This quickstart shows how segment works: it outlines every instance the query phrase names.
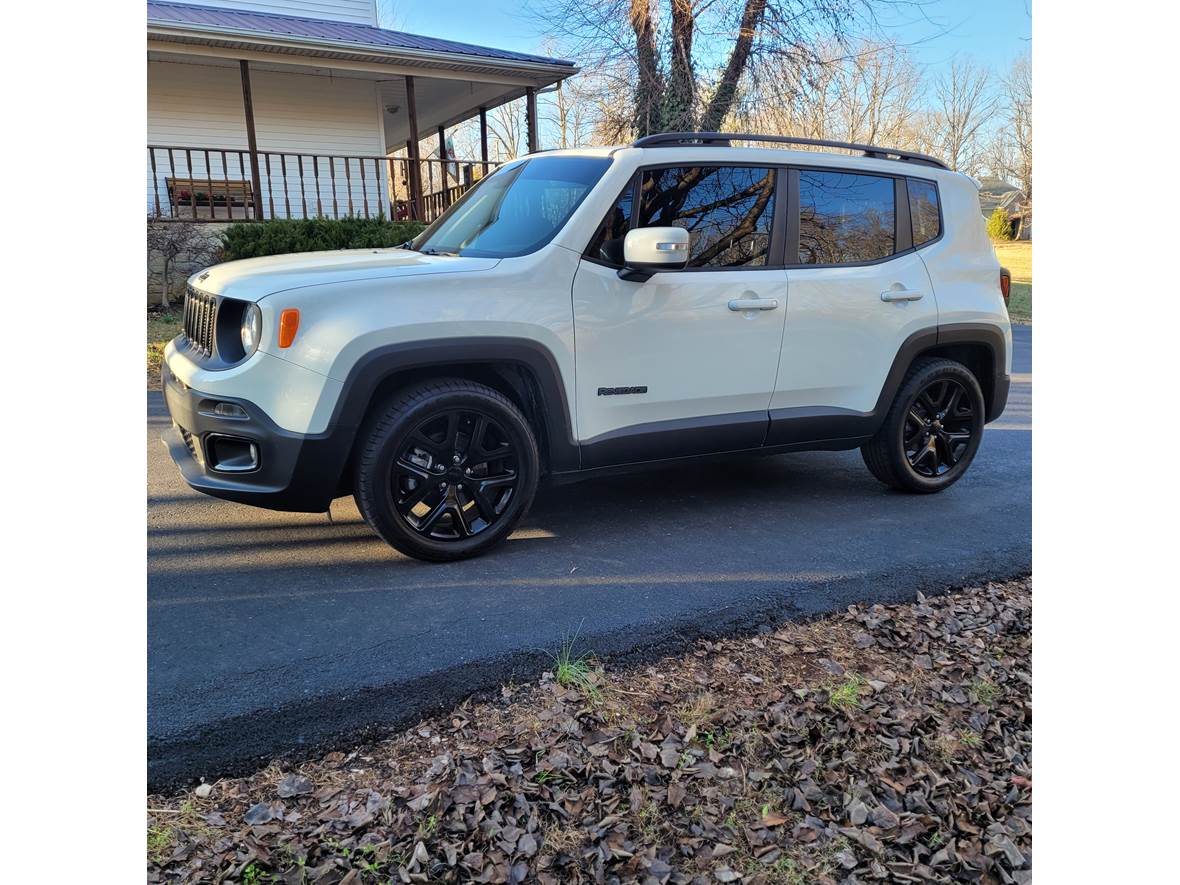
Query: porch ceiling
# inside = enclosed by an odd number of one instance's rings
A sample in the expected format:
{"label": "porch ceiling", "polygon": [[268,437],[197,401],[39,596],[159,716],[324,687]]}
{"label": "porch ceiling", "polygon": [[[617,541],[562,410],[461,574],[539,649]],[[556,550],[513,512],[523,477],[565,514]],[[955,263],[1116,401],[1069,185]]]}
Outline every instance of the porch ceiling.
{"label": "porch ceiling", "polygon": [[246,59],[254,70],[299,70],[311,74],[360,77],[379,81],[388,150],[403,148],[409,135],[405,77],[414,76],[419,136],[428,139],[440,125],[449,126],[477,115],[480,107],[490,108],[524,95],[528,87],[540,90],[579,72],[572,62],[364,26],[290,16],[239,12],[149,0],[147,25],[149,58],[196,61],[202,64],[233,64]]}

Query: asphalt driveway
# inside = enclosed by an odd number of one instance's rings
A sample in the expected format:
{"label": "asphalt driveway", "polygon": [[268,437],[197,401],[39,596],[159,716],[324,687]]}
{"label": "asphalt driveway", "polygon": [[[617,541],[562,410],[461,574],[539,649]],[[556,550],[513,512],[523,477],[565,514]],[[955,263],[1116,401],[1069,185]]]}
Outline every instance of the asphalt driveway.
{"label": "asphalt driveway", "polygon": [[602,655],[651,655],[702,634],[754,627],[771,619],[836,610],[853,601],[893,601],[982,578],[1011,576],[1031,570],[1031,327],[1016,327],[1013,388],[1003,418],[989,426],[975,463],[964,479],[942,495],[919,497],[884,490],[866,471],[857,452],[795,454],[660,468],[541,491],[527,520],[501,549],[479,560],[431,566],[399,556],[369,531],[349,498],[334,503],[331,516],[275,513],[208,498],[187,489],[158,438],[169,422],[160,393],[148,393],[148,675],[149,781],[157,787],[190,777],[242,771],[269,754],[321,747],[371,727],[403,724],[479,689],[537,673],[564,637],[580,630],[579,646]]}

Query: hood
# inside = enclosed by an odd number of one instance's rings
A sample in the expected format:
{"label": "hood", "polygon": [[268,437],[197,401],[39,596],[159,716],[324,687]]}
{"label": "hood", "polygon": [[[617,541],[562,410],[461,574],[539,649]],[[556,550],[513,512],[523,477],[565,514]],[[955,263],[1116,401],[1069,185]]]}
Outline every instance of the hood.
{"label": "hood", "polygon": [[202,292],[256,303],[271,294],[296,288],[371,279],[480,271],[495,267],[500,259],[434,255],[396,248],[383,249],[359,249],[286,254],[239,260],[216,265],[190,277],[189,283]]}

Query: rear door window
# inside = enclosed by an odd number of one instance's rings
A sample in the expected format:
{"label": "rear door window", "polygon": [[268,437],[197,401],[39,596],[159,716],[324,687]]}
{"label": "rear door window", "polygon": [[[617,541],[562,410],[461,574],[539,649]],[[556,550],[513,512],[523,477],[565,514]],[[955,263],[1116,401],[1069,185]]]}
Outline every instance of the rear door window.
{"label": "rear door window", "polygon": [[799,173],[799,263],[824,265],[861,263],[887,257],[895,252],[895,180],[889,177],[834,171],[821,171],[802,169]]}

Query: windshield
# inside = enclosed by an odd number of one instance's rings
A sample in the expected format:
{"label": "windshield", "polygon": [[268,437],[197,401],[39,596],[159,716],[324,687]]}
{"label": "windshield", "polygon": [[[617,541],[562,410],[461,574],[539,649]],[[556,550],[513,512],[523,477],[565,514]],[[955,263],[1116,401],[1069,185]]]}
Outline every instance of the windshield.
{"label": "windshield", "polygon": [[552,156],[531,158],[499,169],[476,184],[442,216],[413,241],[410,248],[427,253],[498,258],[524,255],[539,249],[554,237],[610,165],[609,158]]}

